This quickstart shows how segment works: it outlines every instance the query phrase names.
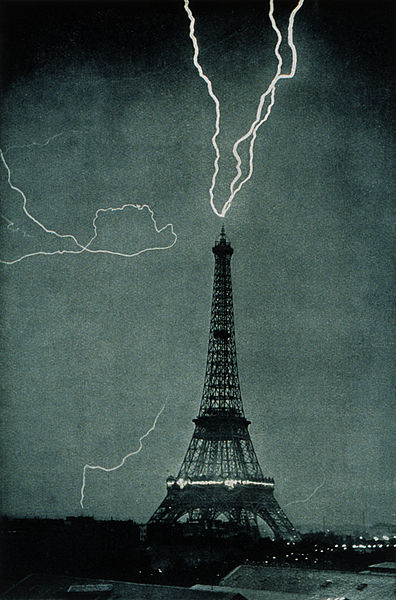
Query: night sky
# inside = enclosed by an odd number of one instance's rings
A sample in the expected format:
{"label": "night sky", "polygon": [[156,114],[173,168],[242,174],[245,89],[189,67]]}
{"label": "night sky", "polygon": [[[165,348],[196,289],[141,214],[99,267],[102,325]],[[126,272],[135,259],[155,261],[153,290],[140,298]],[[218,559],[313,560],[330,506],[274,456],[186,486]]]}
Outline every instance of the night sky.
{"label": "night sky", "polygon": [[[275,478],[275,495],[293,523],[332,527],[376,522],[392,520],[392,508],[395,308],[394,301],[394,183],[393,108],[395,5],[378,2],[306,0],[296,17],[294,35],[299,61],[294,79],[279,82],[271,115],[257,135],[253,177],[236,197],[224,220],[216,216],[208,203],[213,164],[214,105],[193,64],[189,22],[181,0],[168,3],[2,3],[3,36],[2,59],[3,89],[1,143],[14,185],[25,191],[30,212],[47,227],[88,242],[93,234],[92,221],[98,208],[134,203],[150,205],[159,228],[171,223],[179,239],[171,249],[147,252],[132,258],[101,254],[34,256],[12,265],[0,264],[2,324],[2,445],[3,513],[19,516],[92,515],[97,518],[147,520],[164,497],[166,476],[176,475],[193,432],[192,419],[198,414],[206,361],[214,260],[211,249],[223,222],[234,249],[232,265],[237,351],[243,401],[252,439],[264,474]],[[233,142],[251,126],[260,96],[276,73],[275,36],[268,18],[268,2],[238,3],[191,0],[202,65],[221,103],[220,172],[214,200],[221,209],[236,165],[231,152]],[[32,252],[77,249],[71,240],[48,235],[22,213],[22,196],[8,187],[6,169],[1,165],[0,258],[8,261]],[[100,214],[96,246],[131,255],[147,247],[170,246],[174,240],[170,226],[157,235],[148,211],[131,208],[121,212]],[[87,463],[111,467],[135,449],[164,403],[166,407],[140,453],[114,473],[88,472],[84,511],[79,505],[83,466]],[[275,14],[285,36],[290,2],[275,3]],[[284,70],[290,68],[291,53],[283,42]],[[323,483],[309,502],[302,501]]]}

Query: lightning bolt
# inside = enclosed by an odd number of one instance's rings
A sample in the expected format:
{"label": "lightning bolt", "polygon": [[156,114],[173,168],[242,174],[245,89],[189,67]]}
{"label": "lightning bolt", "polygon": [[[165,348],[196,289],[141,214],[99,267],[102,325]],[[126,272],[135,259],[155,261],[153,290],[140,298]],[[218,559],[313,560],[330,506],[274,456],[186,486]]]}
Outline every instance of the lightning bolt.
{"label": "lightning bolt", "polygon": [[[13,265],[33,256],[48,256],[68,254],[79,254],[86,252],[93,254],[109,254],[129,258],[137,256],[150,251],[166,250],[171,248],[176,244],[177,236],[171,223],[169,223],[159,229],[153,211],[148,204],[140,204],[126,203],[119,207],[99,208],[96,212],[92,222],[94,233],[90,240],[85,245],[79,242],[77,238],[72,234],[63,234],[48,228],[31,214],[28,208],[28,201],[25,193],[20,188],[13,184],[12,179],[11,170],[5,158],[5,153],[15,146],[8,148],[4,153],[0,148],[0,159],[7,173],[7,182],[9,187],[20,195],[23,201],[22,205],[23,211],[28,218],[42,229],[46,233],[55,236],[60,239],[65,239],[72,240],[78,249],[72,250],[38,251],[25,254],[16,259],[10,260],[0,259],[0,263],[8,265]],[[157,246],[146,248],[133,253],[126,253],[105,249],[92,249],[90,246],[98,236],[96,222],[100,214],[108,212],[122,211],[129,207],[131,207],[140,211],[147,210],[154,225],[156,233],[159,234],[169,228],[174,239],[172,243],[167,246]],[[28,145],[17,147],[29,147],[35,145],[44,146],[64,133],[60,133],[53,136],[43,143],[34,142]]]}
{"label": "lightning bolt", "polygon": [[217,137],[220,131],[220,103],[213,91],[212,84],[210,80],[203,71],[202,67],[198,61],[199,51],[198,43],[195,34],[195,19],[189,7],[189,0],[184,0],[184,6],[190,21],[190,25],[189,34],[192,41],[194,50],[193,61],[194,65],[197,69],[200,77],[206,82],[208,92],[215,104],[216,119],[215,120],[215,131],[212,137],[212,142],[215,152],[214,169],[211,186],[209,191],[210,199],[210,203],[213,210],[218,216],[222,216],[218,212],[214,204],[214,189],[216,184],[216,180],[219,169],[218,164],[220,157],[220,153],[217,141]]}
{"label": "lightning bolt", "polygon": [[166,407],[165,403],[156,416],[154,420],[153,424],[139,439],[139,446],[137,450],[131,452],[124,456],[120,463],[113,467],[107,468],[102,466],[96,465],[90,465],[88,464],[84,465],[81,491],[80,504],[83,509],[84,507],[84,495],[86,484],[86,473],[88,469],[95,470],[101,470],[107,472],[111,472],[116,470],[122,467],[125,463],[128,458],[139,453],[142,449],[143,445],[143,441],[155,428],[158,420],[160,416]]}
{"label": "lightning bolt", "polygon": [[320,489],[324,486],[326,481],[326,477],[325,476],[321,484],[316,487],[313,491],[307,498],[299,500],[295,500],[285,504],[285,507],[295,504],[301,503],[305,503],[309,501],[319,490]]}
{"label": "lightning bolt", "polygon": [[[51,141],[65,135],[66,133],[66,132],[60,132],[48,138],[46,141],[42,142],[37,142],[35,141],[28,144],[14,145],[10,146],[5,150],[4,151],[4,156],[11,150],[15,149],[19,149],[35,147],[36,146],[40,147],[44,147],[50,144]],[[67,133],[81,133],[81,131],[79,130],[71,130],[67,132]]]}
{"label": "lightning bolt", "polygon": [[8,230],[14,233],[20,232],[23,236],[24,237],[32,237],[23,230],[17,226],[14,222],[9,219],[4,215],[0,213],[0,217],[7,223],[7,230]]}
{"label": "lightning bolt", "polygon": [[[275,101],[275,91],[277,82],[282,79],[289,79],[294,77],[297,65],[297,53],[293,38],[293,33],[295,16],[302,6],[305,0],[300,0],[289,16],[288,27],[288,44],[292,53],[292,65],[289,73],[282,73],[283,60],[279,50],[282,40],[282,36],[274,17],[274,0],[270,0],[269,17],[273,28],[277,36],[277,40],[274,52],[278,62],[276,73],[265,92],[261,95],[255,118],[247,132],[235,142],[232,150],[236,163],[236,169],[237,173],[230,185],[230,195],[219,213],[214,204],[214,191],[219,170],[218,166],[220,153],[217,142],[217,137],[220,131],[220,103],[213,91],[211,81],[204,73],[202,67],[198,61],[199,51],[197,39],[195,35],[195,20],[189,6],[189,0],[184,0],[184,6],[190,21],[190,37],[193,43],[194,51],[193,62],[201,78],[205,80],[209,94],[215,104],[216,111],[215,132],[212,138],[212,144],[215,150],[214,170],[212,177],[212,182],[209,192],[211,208],[218,217],[224,217],[231,206],[233,199],[243,186],[253,175],[254,153],[254,146],[258,130],[270,115]],[[241,167],[242,161],[238,151],[240,144],[250,138],[249,153],[249,171],[247,176],[237,185],[242,176],[242,171]],[[262,116],[265,100],[270,94],[270,102],[264,115]]]}
{"label": "lightning bolt", "polygon": [[[288,31],[288,44],[292,53],[292,66],[290,72],[286,74],[281,74],[283,60],[279,50],[282,40],[282,36],[273,15],[274,7],[274,1],[270,0],[270,6],[269,17],[273,28],[277,36],[277,42],[275,48],[275,52],[278,62],[276,74],[265,92],[261,96],[257,111],[255,120],[246,134],[236,141],[233,148],[233,154],[237,162],[236,168],[237,174],[230,186],[230,195],[222,210],[222,216],[224,216],[231,205],[233,199],[243,186],[251,177],[253,173],[254,145],[258,130],[261,126],[269,117],[275,101],[275,91],[277,82],[281,79],[289,79],[294,77],[297,65],[297,53],[293,38],[293,32],[295,16],[302,6],[305,0],[300,0],[289,16]],[[242,176],[241,165],[241,159],[238,150],[239,144],[251,137],[249,149],[249,172],[246,178],[235,188],[236,184]],[[264,117],[262,119],[262,112],[266,97],[271,93],[271,99]]]}

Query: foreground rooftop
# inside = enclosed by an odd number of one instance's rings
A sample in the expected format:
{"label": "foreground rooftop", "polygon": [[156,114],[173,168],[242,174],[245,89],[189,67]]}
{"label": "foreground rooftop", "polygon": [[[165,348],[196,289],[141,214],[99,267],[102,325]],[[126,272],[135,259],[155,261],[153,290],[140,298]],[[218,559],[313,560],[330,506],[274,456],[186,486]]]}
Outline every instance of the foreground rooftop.
{"label": "foreground rooftop", "polygon": [[[395,583],[394,578],[389,576],[389,570],[394,563],[383,563],[377,565],[372,565],[368,571],[357,573],[332,570],[320,570],[297,568],[287,568],[248,564],[239,566],[226,576],[219,584],[225,589],[243,590],[248,600],[259,600],[260,596],[249,595],[249,590],[258,590],[272,593],[275,600],[283,596],[284,600],[342,600],[394,600]],[[388,574],[381,572],[380,567],[386,568]],[[263,596],[261,600],[266,600],[272,596]]]}
{"label": "foreground rooftop", "polygon": [[17,600],[118,600],[126,599],[131,600],[247,600],[247,598],[235,591],[222,590],[214,592],[210,590],[197,590],[181,587],[152,585],[106,580],[50,575],[31,574],[26,577],[6,591],[2,598]]}
{"label": "foreground rooftop", "polygon": [[2,598],[12,600],[124,600],[295,600],[394,600],[395,581],[393,576],[396,571],[395,563],[381,563],[376,565],[371,565],[367,571],[356,573],[331,570],[320,570],[284,567],[275,567],[253,564],[243,564],[232,571],[216,586],[196,585],[191,588],[133,583],[119,581],[50,575],[30,574],[6,591]]}

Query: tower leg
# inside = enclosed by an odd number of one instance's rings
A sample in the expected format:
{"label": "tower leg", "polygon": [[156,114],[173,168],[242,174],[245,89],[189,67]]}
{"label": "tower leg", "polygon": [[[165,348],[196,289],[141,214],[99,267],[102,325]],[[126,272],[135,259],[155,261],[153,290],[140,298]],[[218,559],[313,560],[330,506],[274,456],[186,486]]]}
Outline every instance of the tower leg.
{"label": "tower leg", "polygon": [[291,541],[297,541],[301,539],[301,537],[275,499],[272,495],[265,503],[258,506],[257,509],[257,515],[265,521],[274,533],[275,537],[283,539],[288,539]]}

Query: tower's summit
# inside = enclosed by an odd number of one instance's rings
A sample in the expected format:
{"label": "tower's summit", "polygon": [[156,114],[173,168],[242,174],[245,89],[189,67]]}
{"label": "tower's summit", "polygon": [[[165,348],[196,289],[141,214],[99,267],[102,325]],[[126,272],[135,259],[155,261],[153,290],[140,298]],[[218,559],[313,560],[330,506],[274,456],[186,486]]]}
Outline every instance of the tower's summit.
{"label": "tower's summit", "polygon": [[298,534],[273,496],[274,480],[263,475],[248,431],[249,422],[244,416],[237,365],[231,278],[231,259],[233,251],[223,226],[219,237],[212,249],[215,259],[213,290],[207,362],[201,403],[198,417],[194,419],[195,429],[189,446],[177,477],[167,479],[167,495],[148,523],[173,523],[186,516],[189,522],[206,529],[215,525],[219,518],[226,519],[237,530],[258,534],[257,517],[262,518],[279,538],[298,539]]}
{"label": "tower's summit", "polygon": [[233,251],[233,250],[227,236],[226,237],[224,225],[222,225],[221,231],[218,240],[215,241],[215,245],[212,249],[212,250],[214,254],[225,253],[232,255]]}

